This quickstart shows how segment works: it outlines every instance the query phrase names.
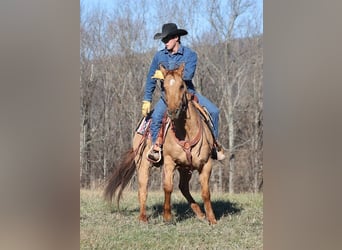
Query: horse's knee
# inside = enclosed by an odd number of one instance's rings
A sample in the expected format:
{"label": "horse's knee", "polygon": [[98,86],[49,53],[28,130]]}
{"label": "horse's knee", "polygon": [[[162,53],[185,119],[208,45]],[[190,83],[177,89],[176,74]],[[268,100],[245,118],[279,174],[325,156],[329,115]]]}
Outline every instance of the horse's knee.
{"label": "horse's knee", "polygon": [[167,192],[171,193],[173,190],[173,185],[168,183],[165,183],[163,187],[165,192]]}
{"label": "horse's knee", "polygon": [[163,188],[165,192],[172,192],[173,190],[173,185],[172,174],[171,176],[166,174],[165,175],[165,180],[164,178]]}
{"label": "horse's knee", "polygon": [[210,198],[210,192],[207,190],[203,191],[202,190],[202,195],[201,193],[203,201],[210,200],[211,196]]}

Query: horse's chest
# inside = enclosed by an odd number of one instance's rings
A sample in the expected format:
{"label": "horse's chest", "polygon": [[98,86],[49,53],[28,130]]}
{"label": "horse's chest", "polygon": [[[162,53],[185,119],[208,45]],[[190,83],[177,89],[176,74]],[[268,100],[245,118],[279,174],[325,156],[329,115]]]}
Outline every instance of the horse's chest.
{"label": "horse's chest", "polygon": [[170,155],[174,161],[177,165],[183,165],[190,166],[194,168],[199,168],[203,166],[206,161],[207,163],[208,157],[204,157],[196,151],[193,149],[185,149],[180,147],[176,149],[174,148],[171,152],[170,150]]}

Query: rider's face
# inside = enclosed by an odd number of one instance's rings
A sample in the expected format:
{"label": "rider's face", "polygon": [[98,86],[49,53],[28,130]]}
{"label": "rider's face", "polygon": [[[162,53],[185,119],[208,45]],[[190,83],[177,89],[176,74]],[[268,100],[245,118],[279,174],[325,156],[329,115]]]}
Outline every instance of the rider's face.
{"label": "rider's face", "polygon": [[167,37],[162,39],[163,44],[164,43],[167,50],[171,50],[171,52],[174,48],[178,40],[178,36],[173,36],[175,37]]}

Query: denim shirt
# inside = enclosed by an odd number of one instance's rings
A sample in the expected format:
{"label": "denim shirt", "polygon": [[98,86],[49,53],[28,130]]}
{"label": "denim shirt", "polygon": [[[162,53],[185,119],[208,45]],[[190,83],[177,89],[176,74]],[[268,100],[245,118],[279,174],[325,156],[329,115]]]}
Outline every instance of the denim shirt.
{"label": "denim shirt", "polygon": [[[156,86],[157,80],[152,78],[155,72],[159,67],[160,64],[164,66],[168,70],[172,70],[178,67],[183,63],[185,63],[185,66],[183,74],[183,79],[186,83],[187,87],[190,91],[196,91],[192,82],[192,79],[195,73],[197,62],[197,55],[194,51],[187,47],[180,45],[179,49],[175,54],[171,54],[167,49],[162,49],[156,53],[153,59],[147,76],[144,96],[144,100],[148,101],[152,101],[152,97]],[[163,86],[161,86],[162,90],[163,92]]]}

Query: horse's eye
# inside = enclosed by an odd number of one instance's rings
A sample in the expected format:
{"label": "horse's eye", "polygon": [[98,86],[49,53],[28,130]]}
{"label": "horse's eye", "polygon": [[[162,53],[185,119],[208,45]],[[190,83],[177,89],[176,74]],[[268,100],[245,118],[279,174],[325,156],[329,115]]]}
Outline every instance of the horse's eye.
{"label": "horse's eye", "polygon": [[180,90],[183,90],[184,89],[184,85],[183,84],[180,86]]}

